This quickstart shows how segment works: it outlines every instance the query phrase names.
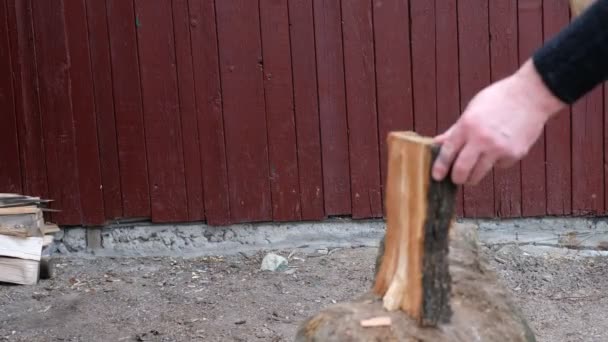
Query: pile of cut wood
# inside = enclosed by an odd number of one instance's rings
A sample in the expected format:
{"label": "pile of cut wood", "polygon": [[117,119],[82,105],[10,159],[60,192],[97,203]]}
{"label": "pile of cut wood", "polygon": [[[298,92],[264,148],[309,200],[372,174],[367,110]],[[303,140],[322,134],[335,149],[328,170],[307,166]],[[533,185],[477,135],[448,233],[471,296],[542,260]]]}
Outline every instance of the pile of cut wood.
{"label": "pile of cut wood", "polygon": [[40,278],[49,277],[48,256],[43,258],[43,250],[53,242],[53,235],[60,230],[56,225],[45,223],[43,212],[49,210],[44,207],[50,201],[34,197],[15,194],[0,194],[0,282],[29,285],[36,284]]}

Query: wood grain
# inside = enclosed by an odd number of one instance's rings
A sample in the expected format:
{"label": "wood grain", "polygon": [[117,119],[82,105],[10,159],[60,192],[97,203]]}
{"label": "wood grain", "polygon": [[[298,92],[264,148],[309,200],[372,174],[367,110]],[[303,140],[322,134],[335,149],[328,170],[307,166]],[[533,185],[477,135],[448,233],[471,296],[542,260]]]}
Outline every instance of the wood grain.
{"label": "wood grain", "polygon": [[[490,1],[489,5],[491,44],[490,42],[491,72],[492,83],[510,75],[517,70],[519,63],[518,46],[517,3],[512,1]],[[502,217],[520,217],[522,212],[521,203],[521,165],[519,162],[506,169],[494,168],[495,215]]]}
{"label": "wood grain", "polygon": [[179,114],[179,102],[172,16],[172,9],[169,2],[152,2],[135,0],[135,11],[139,24],[137,32],[141,79],[147,154],[150,184],[151,202],[151,217],[154,222],[176,222],[188,220],[188,213],[181,126]]}
{"label": "wood grain", "polygon": [[272,216],[267,134],[263,80],[263,63],[260,36],[259,10],[256,2],[245,0],[236,1],[217,1],[216,5],[223,101],[223,113],[225,126],[231,217],[234,222],[269,220]]}
{"label": "wood grain", "polygon": [[[547,124],[545,130],[546,148],[546,179],[547,214],[552,215],[570,215],[572,208],[572,189],[571,148],[572,144],[571,135],[571,106],[563,110],[556,115]],[[546,41],[550,39],[569,23],[569,9],[568,4],[564,1],[543,1],[543,24],[544,40]]]}
{"label": "wood grain", "polygon": [[22,192],[21,161],[19,155],[19,146],[16,111],[14,99],[15,95],[12,77],[8,76],[13,74],[13,66],[11,58],[11,46],[9,34],[8,15],[8,8],[5,0],[0,3],[0,73],[5,76],[0,79],[0,106],[2,109],[0,112],[0,119],[2,123],[0,126],[0,155],[3,161],[3,165],[0,169],[0,192]]}
{"label": "wood grain", "polygon": [[[526,216],[538,216],[546,214],[546,186],[545,163],[545,134],[543,133],[529,151],[526,157],[522,158],[521,165],[522,211],[522,214]],[[542,0],[518,0],[519,61],[521,65],[543,42],[542,11]]]}
{"label": "wood grain", "polygon": [[414,107],[414,114],[415,130],[420,134],[430,136],[434,136],[437,132],[437,119],[436,84],[438,75],[436,73],[436,24],[435,1],[421,0],[410,0],[411,34],[412,72]]}
{"label": "wood grain", "polygon": [[342,2],[342,13],[344,48],[345,85],[346,92],[349,141],[352,218],[363,218],[382,217],[382,212],[380,168],[378,142],[378,131],[376,99],[375,64],[373,23],[372,10],[369,1],[355,0]]}
{"label": "wood grain", "polygon": [[351,214],[351,196],[347,114],[344,78],[344,58],[342,40],[342,24],[340,2],[333,1],[313,0],[316,49],[320,123],[324,185],[325,209],[326,214],[330,216]]}
{"label": "wood grain", "polygon": [[300,193],[301,217],[305,220],[318,220],[323,218],[325,214],[324,207],[323,175],[322,166],[318,92],[317,81],[317,66],[315,50],[315,39],[313,19],[313,5],[311,1],[289,0],[288,5],[290,29],[291,61],[292,65],[297,147],[298,169]]}
{"label": "wood grain", "polygon": [[193,68],[196,91],[196,97],[200,156],[202,164],[205,216],[208,223],[212,225],[224,225],[230,223],[229,189],[225,145],[225,137],[222,113],[222,97],[219,66],[215,9],[213,1],[197,0],[190,0],[189,4],[191,41],[192,47]]}
{"label": "wood grain", "polygon": [[119,163],[116,124],[114,109],[114,97],[112,79],[112,66],[109,45],[106,4],[104,1],[86,0],[86,5],[90,52],[97,119],[99,150],[101,164],[102,186],[106,219],[117,219],[123,217],[121,178]]}
{"label": "wood grain", "polygon": [[[605,147],[608,145],[608,134],[605,133],[608,132],[608,87],[605,83],[603,86],[604,94],[603,93],[604,106],[604,111],[603,115],[604,123],[604,161],[608,160],[608,148]],[[604,212],[608,212],[608,170],[605,166],[604,169]]]}
{"label": "wood grain", "polygon": [[288,3],[284,1],[268,0],[260,0],[260,11],[264,80],[265,106],[268,135],[268,143],[270,168],[270,179],[272,194],[272,217],[274,221],[292,221],[301,219],[300,191],[298,165],[296,133],[294,111],[293,83],[290,39]]}
{"label": "wood grain", "polygon": [[107,16],[111,63],[113,93],[118,154],[120,166],[120,177],[122,193],[123,215],[127,217],[147,217],[151,216],[150,201],[150,191],[147,162],[145,131],[140,76],[134,5],[132,1],[114,0],[107,0]]}
{"label": "wood grain", "polygon": [[[461,111],[463,111],[474,95],[488,85],[491,81],[489,36],[488,11],[488,2],[484,0],[460,0],[458,6],[459,55],[461,94]],[[490,172],[477,186],[463,186],[464,202],[464,215],[471,218],[488,217],[494,217],[494,195],[493,172]]]}
{"label": "wood grain", "polygon": [[45,148],[43,143],[40,111],[38,77],[35,56],[35,48],[32,11],[32,4],[31,0],[25,1],[7,1],[7,8],[8,23],[11,46],[11,60],[13,64],[13,78],[18,135],[19,139],[19,152],[21,163],[21,171],[23,183],[23,192],[30,195],[48,198],[48,184],[46,170]]}
{"label": "wood grain", "polygon": [[86,9],[84,1],[65,0],[65,21],[71,65],[70,76],[72,96],[72,105],[74,120],[74,127],[79,186],[81,193],[80,202],[82,209],[82,224],[89,225],[100,225],[105,223],[105,217],[101,170],[101,162],[99,156],[99,150],[92,70],[90,62],[90,58]]}
{"label": "wood grain", "polygon": [[54,2],[33,2],[33,11],[37,66],[40,85],[40,102],[42,117],[43,135],[46,147],[45,153],[49,188],[49,198],[54,199],[50,208],[62,210],[53,214],[52,219],[68,225],[75,225],[82,222],[82,215],[80,199],[79,178],[75,140],[74,121],[71,102],[70,64],[64,18],[64,2],[59,0]]}
{"label": "wood grain", "polygon": [[603,213],[605,204],[604,193],[605,186],[604,182],[603,157],[604,153],[603,122],[603,88],[601,84],[575,103],[572,108],[572,117],[577,119],[572,120],[572,211],[573,215],[595,215]]}
{"label": "wood grain", "polygon": [[203,177],[199,139],[196,94],[190,30],[190,18],[187,0],[177,0],[172,2],[174,31],[175,35],[175,49],[177,64],[179,99],[179,111],[181,119],[182,139],[184,154],[184,164],[187,198],[188,221],[199,221],[204,219]]}

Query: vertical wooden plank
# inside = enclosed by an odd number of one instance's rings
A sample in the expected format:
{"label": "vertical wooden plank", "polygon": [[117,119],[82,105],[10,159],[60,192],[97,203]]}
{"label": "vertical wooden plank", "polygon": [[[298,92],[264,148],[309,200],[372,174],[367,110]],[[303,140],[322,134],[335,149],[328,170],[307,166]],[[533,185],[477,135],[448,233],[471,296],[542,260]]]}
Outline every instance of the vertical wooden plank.
{"label": "vertical wooden plank", "polygon": [[[607,149],[608,143],[608,86],[605,82],[603,85],[604,92],[603,95],[604,114],[604,126],[603,130],[604,138],[603,144],[604,152],[604,166],[608,160],[608,147]],[[605,165],[604,168],[604,212],[608,212],[608,169]]]}
{"label": "vertical wooden plank", "polygon": [[217,1],[216,5],[219,45],[220,66],[222,83],[224,119],[225,126],[231,213],[233,221],[255,221],[271,219],[271,199],[268,164],[268,152],[263,81],[263,65],[260,36],[259,10],[257,1],[240,0],[236,1]]}
{"label": "vertical wooden plank", "polygon": [[[488,14],[488,3],[484,0],[466,0],[458,2],[459,60],[460,84],[460,101],[461,111],[465,109],[468,103],[475,94],[490,83],[489,39]],[[489,217],[494,215],[493,173],[489,173],[479,185],[473,187],[467,186],[463,187],[463,214],[468,217]]]}
{"label": "vertical wooden plank", "polygon": [[[551,120],[547,123],[545,131],[546,147],[546,170],[547,214],[552,215],[570,215],[572,207],[572,200],[571,139],[571,107],[559,113]],[[544,1],[543,6],[543,13],[544,37],[545,41],[549,40],[568,24],[569,20],[569,5],[568,1]]]}
{"label": "vertical wooden plank", "polygon": [[21,163],[19,155],[19,145],[17,131],[17,122],[15,106],[15,94],[12,81],[13,68],[11,57],[11,46],[9,37],[8,10],[6,1],[0,1],[0,74],[4,76],[0,78],[0,116],[0,153],[0,157],[3,161],[3,165],[0,169],[0,192],[21,193],[23,189],[21,175]]}
{"label": "vertical wooden plank", "polygon": [[414,113],[415,130],[420,134],[430,136],[434,136],[437,132],[436,73],[436,62],[435,39],[436,30],[435,23],[435,0],[410,0],[411,20],[412,78],[413,85]]}
{"label": "vertical wooden plank", "polygon": [[[544,132],[528,153],[528,154],[521,162],[522,207],[522,214],[525,216],[538,216],[546,214],[546,188],[545,165],[545,139]],[[521,64],[531,56],[531,54],[543,43],[542,28],[542,0],[518,0],[519,59]]]}
{"label": "vertical wooden plank", "polygon": [[93,76],[93,82],[95,97],[95,105],[97,116],[99,151],[101,163],[102,185],[104,200],[105,215],[107,219],[116,219],[123,216],[122,196],[116,131],[112,82],[112,68],[109,48],[106,4],[105,1],[86,0],[87,22],[88,21],[90,53]]}
{"label": "vertical wooden plank", "polygon": [[[491,71],[492,82],[495,82],[503,78],[508,76],[517,70],[519,64],[518,47],[517,2],[510,0],[489,1],[490,21],[490,34],[492,38],[490,43],[491,63]],[[495,212],[498,217],[515,217],[521,215],[521,165],[518,163],[507,169],[495,168],[494,173],[495,205]]]}
{"label": "vertical wooden plank", "polygon": [[51,2],[33,2],[33,11],[37,64],[40,83],[40,103],[42,110],[43,133],[46,149],[46,158],[48,171],[49,195],[54,201],[50,206],[63,211],[53,214],[53,220],[59,224],[72,225],[82,223],[81,218],[79,180],[75,141],[74,123],[71,104],[70,63],[67,47],[64,16],[64,1],[55,1]]}
{"label": "vertical wooden plank", "polygon": [[132,1],[117,0],[107,0],[107,16],[109,44],[111,63],[113,94],[116,129],[116,137],[120,170],[120,184],[122,192],[123,217],[150,217],[150,197],[147,164],[144,125],[137,45],[136,28],[134,9]]}
{"label": "vertical wooden plank", "polygon": [[387,143],[388,132],[398,130],[414,130],[410,50],[409,7],[407,0],[374,0],[373,4],[375,43],[377,91],[379,136],[381,163],[381,173],[383,189],[386,181],[388,156]]}
{"label": "vertical wooden plank", "polygon": [[301,216],[300,195],[294,111],[293,88],[289,27],[288,6],[286,1],[274,0],[260,0],[260,13],[266,111],[272,197],[272,216],[274,221],[300,220]]}
{"label": "vertical wooden plank", "polygon": [[324,218],[323,173],[321,162],[321,149],[318,94],[317,81],[317,67],[315,49],[315,41],[313,17],[313,6],[311,1],[289,0],[288,4],[289,8],[290,36],[296,124],[297,148],[301,210],[302,220],[318,220]]}
{"label": "vertical wooden plank", "polygon": [[188,4],[187,0],[174,0],[173,5],[173,13],[175,37],[175,46],[177,62],[178,82],[180,111],[183,137],[184,161],[188,207],[188,218],[191,222],[204,219],[203,185],[202,180],[201,158],[199,144],[198,128],[193,67],[190,28],[190,20]]}
{"label": "vertical wooden plank", "polygon": [[344,60],[343,51],[340,1],[332,1],[314,0],[313,4],[317,61],[317,73],[319,100],[324,185],[325,211],[327,215],[346,215],[351,214],[351,197],[348,134],[344,77]]}
{"label": "vertical wooden plank", "polygon": [[79,176],[79,185],[81,193],[82,223],[89,225],[100,225],[104,223],[105,219],[99,150],[97,134],[97,126],[92,75],[89,50],[88,30],[86,18],[86,9],[84,0],[65,0],[65,13],[66,29],[71,66],[70,70],[75,139],[77,148],[76,153]]}
{"label": "vertical wooden plank", "polygon": [[[459,53],[461,96],[461,110],[463,110],[476,93],[490,84],[491,75],[490,68],[490,63],[488,14],[488,0],[462,0],[458,1],[459,31]],[[468,217],[494,217],[494,196],[493,173],[489,173],[477,186],[467,186],[463,187],[464,199],[464,214]]]}
{"label": "vertical wooden plank", "polygon": [[23,184],[23,193],[30,195],[48,198],[48,185],[46,171],[46,161],[42,136],[43,132],[41,124],[38,90],[38,83],[34,42],[33,22],[31,1],[8,1],[8,11],[9,27],[14,78],[14,84],[18,134]]}
{"label": "vertical wooden plank", "polygon": [[382,217],[382,204],[378,139],[376,97],[374,41],[372,10],[370,1],[362,0],[351,1],[342,1],[342,16],[343,28],[345,82],[349,135],[350,171],[352,198],[352,218]]}
{"label": "vertical wooden plank", "polygon": [[151,217],[154,222],[164,222],[187,221],[188,215],[181,129],[177,83],[175,50],[171,3],[167,1],[153,2],[135,0],[135,8],[138,25],[137,31],[146,140],[146,144],[151,194]]}
{"label": "vertical wooden plank", "polygon": [[230,224],[229,188],[227,171],[223,117],[222,116],[222,99],[219,67],[215,9],[213,1],[199,0],[189,0],[189,8],[191,19],[192,54],[194,61],[194,71],[200,151],[203,168],[203,181],[205,216],[210,225]]}
{"label": "vertical wooden plank", "polygon": [[460,115],[459,79],[458,60],[458,33],[457,0],[447,0],[445,1],[435,1],[436,33],[436,87],[437,113],[437,123],[438,133],[444,132],[456,122]]}
{"label": "vertical wooden plank", "polygon": [[[571,108],[573,119],[571,125],[572,147],[572,215],[597,215],[603,213],[605,205],[605,183],[604,176],[606,168],[604,160],[605,149],[604,142],[604,98],[603,86],[599,85],[586,95],[574,103]],[[569,19],[574,20],[574,16]]]}
{"label": "vertical wooden plank", "polygon": [[572,110],[572,117],[577,119],[572,120],[572,180],[572,213],[576,215],[593,215],[602,213],[604,209],[604,167],[603,108],[603,91],[602,86],[598,86],[586,96],[574,103]]}
{"label": "vertical wooden plank", "polygon": [[[436,31],[435,43],[436,61],[436,87],[437,127],[438,133],[446,131],[453,124],[457,121],[460,115],[460,95],[459,72],[458,37],[458,25],[457,4],[457,0],[443,0],[439,1],[435,1]],[[463,216],[463,193],[461,188],[457,196],[457,216]]]}

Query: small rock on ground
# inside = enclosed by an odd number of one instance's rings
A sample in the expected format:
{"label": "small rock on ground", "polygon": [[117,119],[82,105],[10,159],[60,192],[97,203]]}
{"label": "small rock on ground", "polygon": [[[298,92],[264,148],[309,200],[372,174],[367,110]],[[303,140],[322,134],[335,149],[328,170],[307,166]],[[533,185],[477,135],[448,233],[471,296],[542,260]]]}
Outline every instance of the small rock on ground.
{"label": "small rock on ground", "polygon": [[285,271],[288,267],[288,263],[287,259],[279,255],[272,253],[268,253],[262,261],[261,270],[268,271]]}

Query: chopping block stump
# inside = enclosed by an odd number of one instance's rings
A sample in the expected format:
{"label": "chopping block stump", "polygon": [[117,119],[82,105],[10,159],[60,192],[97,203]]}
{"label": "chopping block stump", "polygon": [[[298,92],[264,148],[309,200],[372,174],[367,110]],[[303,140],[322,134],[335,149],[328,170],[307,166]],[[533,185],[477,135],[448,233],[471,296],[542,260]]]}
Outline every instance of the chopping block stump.
{"label": "chopping block stump", "polygon": [[457,189],[448,178],[438,183],[431,178],[431,167],[441,148],[433,144],[431,139],[409,132],[391,132],[388,139],[389,156],[386,195],[386,234],[381,240],[376,262],[373,287],[354,300],[329,306],[302,322],[296,334],[295,342],[424,341],[475,341],[534,342],[535,338],[525,319],[481,253],[475,224],[458,224],[453,220]]}

